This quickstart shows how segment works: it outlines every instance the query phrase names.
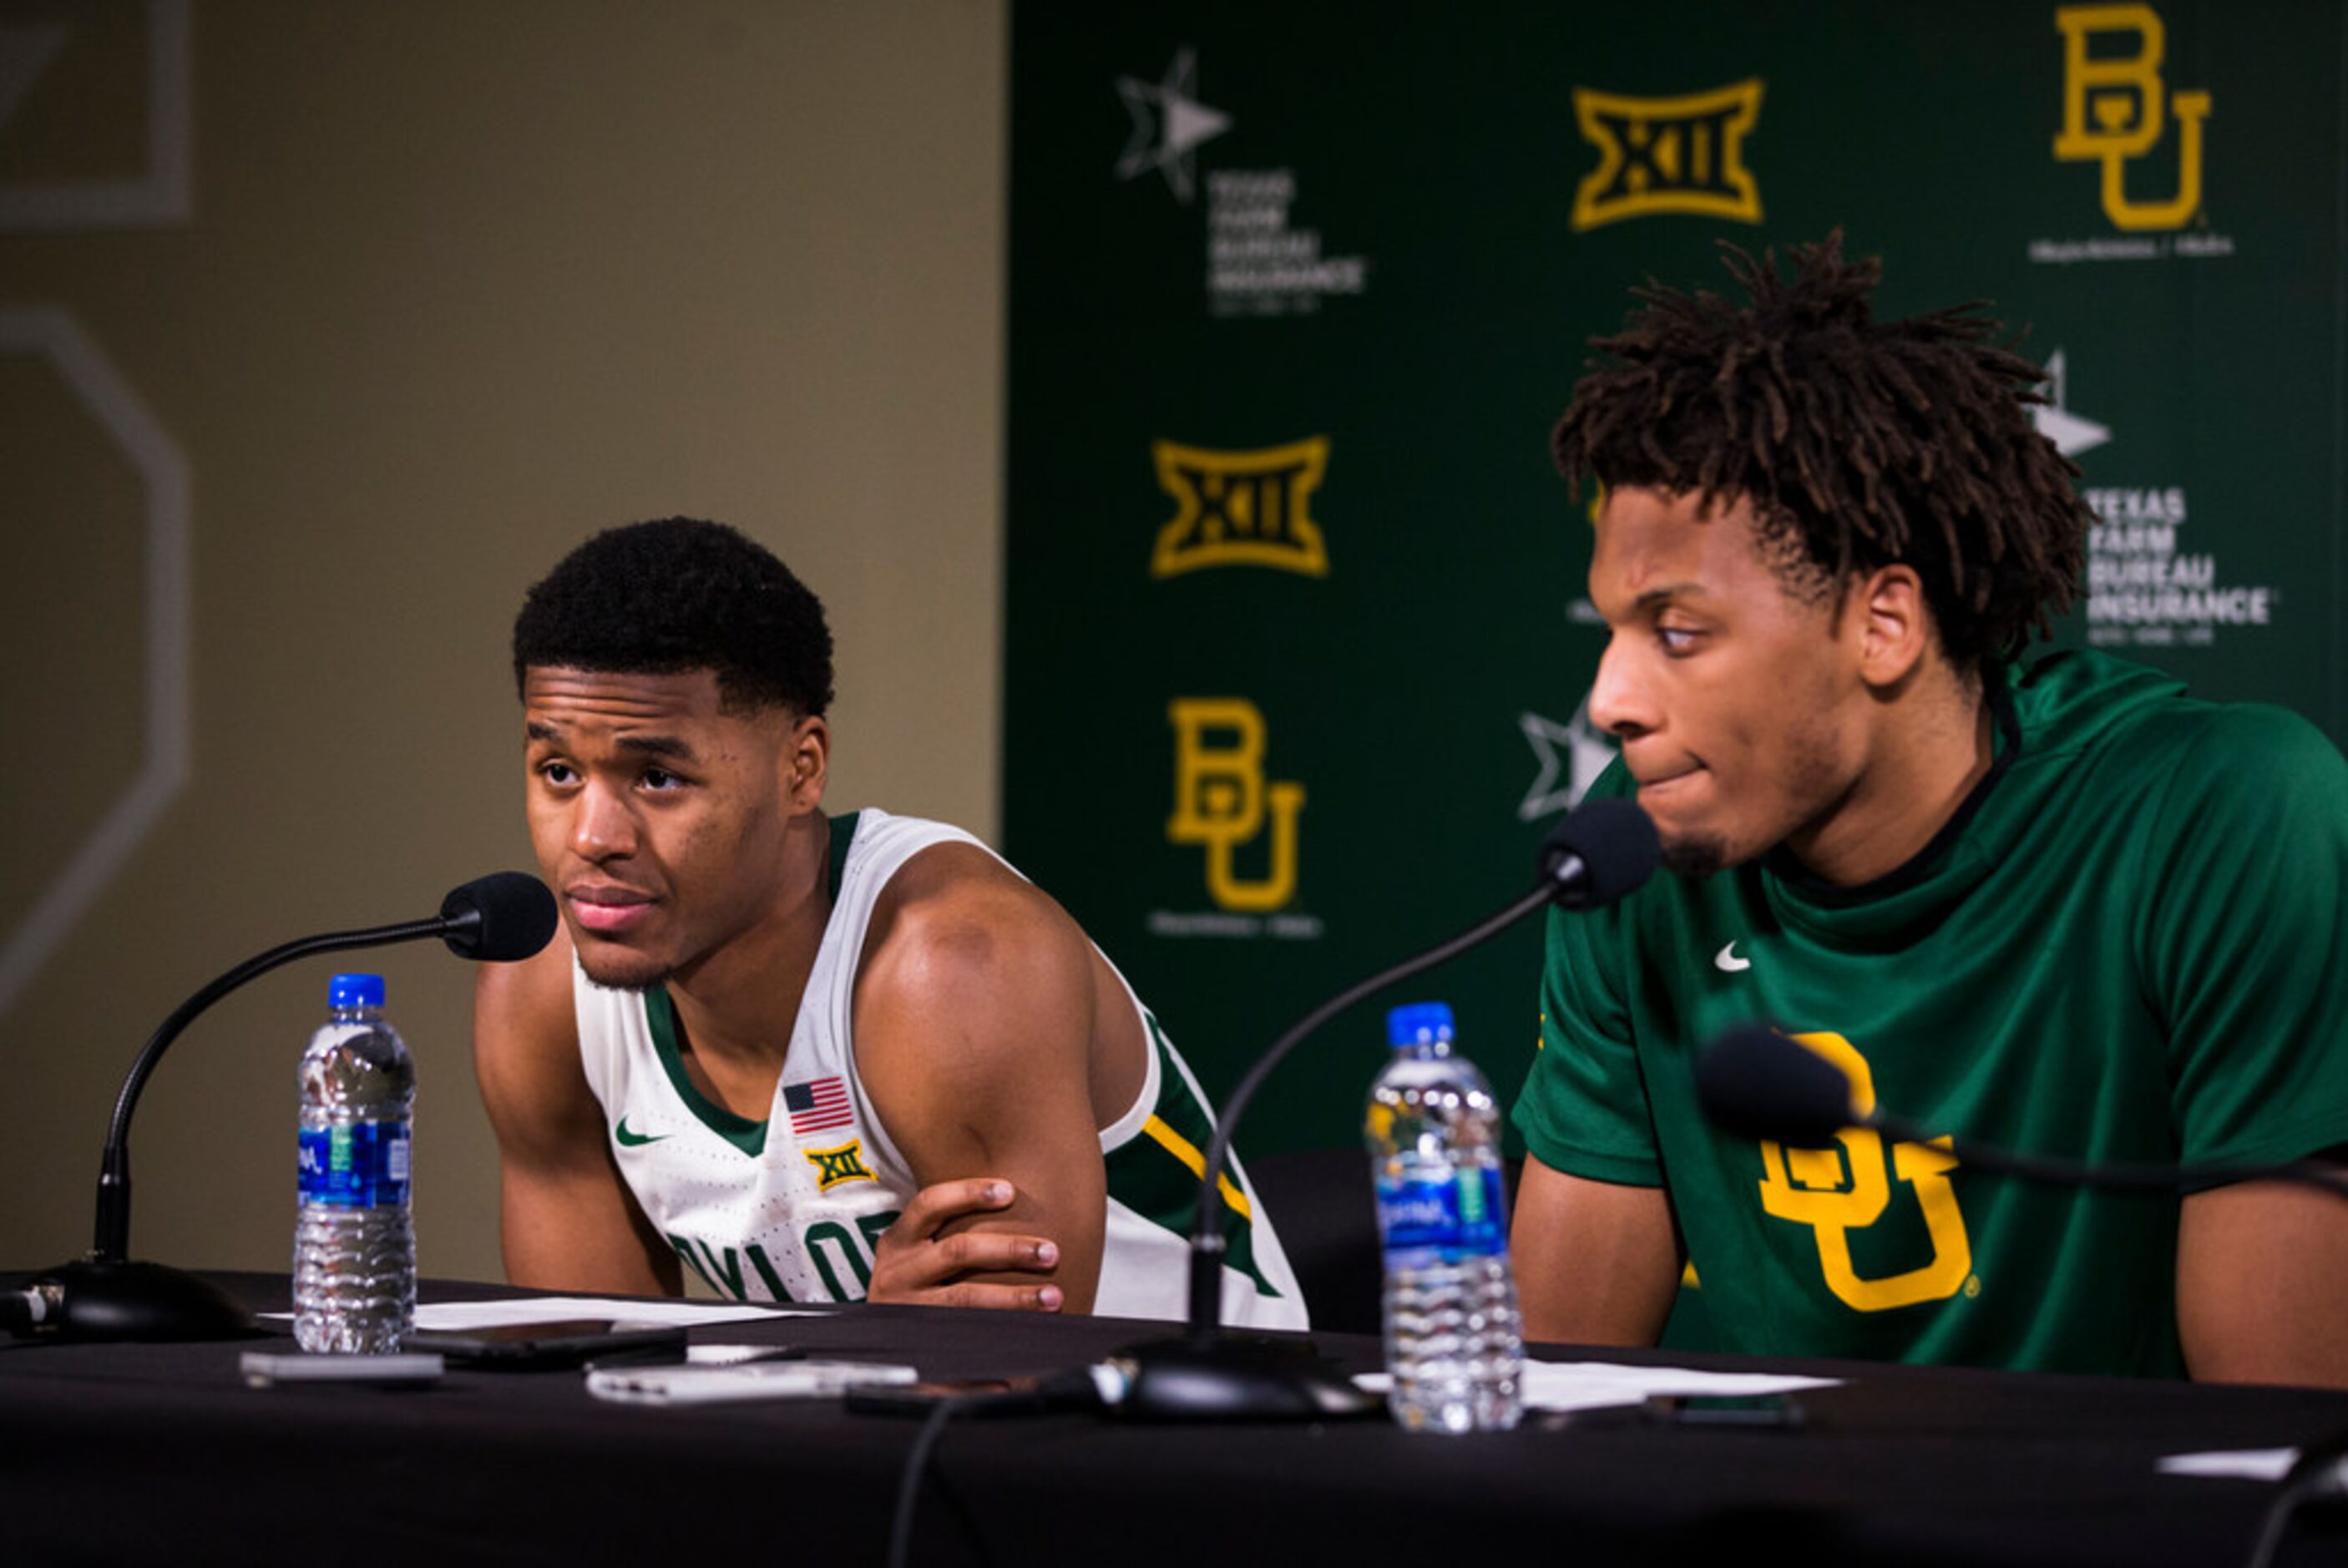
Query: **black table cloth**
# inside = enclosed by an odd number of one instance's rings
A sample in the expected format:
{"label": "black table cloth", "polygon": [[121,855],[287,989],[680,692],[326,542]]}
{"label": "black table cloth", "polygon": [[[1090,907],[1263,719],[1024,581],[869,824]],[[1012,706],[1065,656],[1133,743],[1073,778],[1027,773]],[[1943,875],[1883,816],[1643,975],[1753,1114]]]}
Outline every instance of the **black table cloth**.
{"label": "black table cloth", "polygon": [[[940,1563],[1514,1563],[1529,1555],[1570,1562],[1746,1561],[1757,1548],[1789,1550],[1803,1563],[2200,1564],[2244,1563],[2278,1487],[2267,1482],[2162,1476],[2154,1466],[2168,1452],[2312,1445],[2348,1436],[2348,1394],[1833,1363],[1756,1363],[1733,1357],[1601,1353],[1606,1359],[1814,1373],[1849,1381],[1799,1396],[1807,1419],[1797,1431],[1746,1431],[1605,1419],[1459,1439],[1412,1436],[1379,1420],[1313,1425],[1141,1427],[1088,1413],[959,1421],[943,1435],[916,1522],[916,1561]],[[402,1564],[747,1561],[832,1564],[879,1562],[916,1420],[846,1412],[837,1401],[644,1408],[594,1400],[577,1372],[450,1371],[438,1384],[408,1389],[328,1385],[248,1388],[237,1367],[245,1348],[291,1349],[283,1337],[235,1344],[85,1346],[0,1341],[0,1551],[10,1563],[198,1560]],[[942,1377],[1058,1371],[1165,1329],[1128,1321],[864,1305],[804,1317],[695,1329],[695,1339],[799,1343],[815,1354],[902,1362]],[[2348,1520],[2319,1508],[2294,1527],[2282,1563],[2348,1561]],[[217,1275],[259,1310],[284,1308],[283,1276]],[[1337,1334],[1317,1341],[1357,1371],[1378,1365],[1376,1340]],[[493,1286],[427,1283],[425,1301],[517,1294]]]}

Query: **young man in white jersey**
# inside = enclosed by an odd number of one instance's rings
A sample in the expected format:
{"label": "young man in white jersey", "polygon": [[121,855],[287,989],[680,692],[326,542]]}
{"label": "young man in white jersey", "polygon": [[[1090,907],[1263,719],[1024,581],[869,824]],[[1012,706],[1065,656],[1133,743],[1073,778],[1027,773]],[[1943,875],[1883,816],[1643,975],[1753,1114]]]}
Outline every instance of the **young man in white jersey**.
{"label": "young man in white jersey", "polygon": [[[1059,906],[959,829],[870,811],[829,819],[821,809],[829,745],[830,641],[819,601],[768,552],[723,525],[675,518],[599,533],[532,589],[514,629],[514,669],[525,712],[528,813],[535,851],[564,917],[555,942],[538,959],[482,968],[475,1005],[476,1069],[500,1148],[504,1256],[516,1284],[634,1294],[675,1294],[688,1266],[723,1294],[750,1299],[889,1301],[1179,1317],[1187,1262],[1181,1238],[1208,1122],[1196,1084],[1126,983]],[[1223,1281],[1227,1320],[1303,1327],[1302,1295],[1242,1175],[1224,1188],[1240,1238]]]}

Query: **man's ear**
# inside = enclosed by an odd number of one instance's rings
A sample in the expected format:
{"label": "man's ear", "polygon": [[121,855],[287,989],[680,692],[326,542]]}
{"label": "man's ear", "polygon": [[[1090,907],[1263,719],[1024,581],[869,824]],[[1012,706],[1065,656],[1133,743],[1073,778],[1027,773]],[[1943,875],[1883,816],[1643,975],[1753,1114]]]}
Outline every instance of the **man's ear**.
{"label": "man's ear", "polygon": [[784,779],[788,810],[795,815],[814,811],[820,804],[828,775],[829,733],[825,719],[810,716],[797,718],[787,744]]}
{"label": "man's ear", "polygon": [[1918,572],[1904,563],[1892,563],[1859,575],[1849,602],[1859,614],[1859,672],[1869,686],[1881,690],[1899,685],[1921,665],[1934,640],[1930,610]]}

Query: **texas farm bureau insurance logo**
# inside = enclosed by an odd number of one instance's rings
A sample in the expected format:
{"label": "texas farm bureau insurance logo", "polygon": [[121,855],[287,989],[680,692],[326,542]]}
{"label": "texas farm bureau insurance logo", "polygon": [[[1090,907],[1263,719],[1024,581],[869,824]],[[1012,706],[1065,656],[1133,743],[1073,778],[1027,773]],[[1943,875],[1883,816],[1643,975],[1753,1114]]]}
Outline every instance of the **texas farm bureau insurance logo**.
{"label": "texas farm bureau insurance logo", "polygon": [[1177,502],[1176,515],[1159,529],[1149,573],[1159,580],[1215,566],[1257,566],[1322,578],[1329,572],[1329,560],[1322,531],[1310,513],[1311,500],[1326,473],[1330,442],[1323,436],[1274,447],[1243,450],[1216,450],[1160,440],[1152,445],[1153,460],[1159,487]]}
{"label": "texas farm bureau insurance logo", "polygon": [[[2089,531],[2085,634],[2091,646],[2213,646],[2221,628],[2268,626],[2280,595],[2275,587],[2229,583],[2220,576],[2219,557],[2188,529],[2192,520],[2186,487],[2137,473],[2126,483],[2085,484],[2079,492],[2097,519]],[[2047,356],[2048,402],[2032,408],[2034,424],[2068,459],[2111,445],[2125,456],[2127,449],[2109,427],[2072,407],[2071,366],[2060,346]]]}
{"label": "texas farm bureau insurance logo", "polygon": [[1756,180],[1744,160],[1743,141],[1757,120],[1764,93],[1764,81],[1753,78],[1709,91],[1648,99],[1576,87],[1573,96],[1577,122],[1585,139],[1599,150],[1600,161],[1577,188],[1570,222],[1578,232],[1618,221],[1663,214],[1701,215],[1758,224],[1763,212]]}
{"label": "texas farm bureau insurance logo", "polygon": [[[1881,1134],[1861,1127],[1838,1131],[1834,1148],[1788,1149],[1771,1140],[1759,1141],[1765,1171],[1758,1191],[1764,1211],[1774,1218],[1813,1229],[1822,1280],[1836,1298],[1855,1311],[1876,1312],[1978,1293],[1966,1227],[1949,1175],[1959,1164],[1946,1139],[1887,1145]],[[1897,1186],[1905,1188],[1921,1212],[1931,1254],[1908,1270],[1873,1279],[1860,1275],[1852,1257],[1849,1233],[1872,1226],[1890,1210]],[[1843,1070],[1849,1081],[1853,1107],[1862,1117],[1874,1109],[1870,1067],[1856,1047],[1838,1033],[1807,1033],[1791,1038]]]}
{"label": "texas farm bureau insurance logo", "polygon": [[[1272,316],[1316,313],[1324,300],[1364,294],[1370,267],[1369,258],[1356,254],[1325,254],[1321,231],[1294,222],[1301,181],[1293,167],[1211,169],[1206,173],[1205,285],[1210,313],[1217,316]],[[1129,137],[1114,168],[1120,181],[1157,170],[1174,199],[1186,207],[1195,201],[1200,149],[1238,129],[1234,115],[1201,100],[1196,50],[1183,46],[1158,80],[1120,76],[1115,87],[1130,121]]]}
{"label": "texas farm bureau insurance logo", "polygon": [[[2209,232],[2203,210],[2204,134],[2214,106],[2211,93],[2198,88],[2170,88],[2165,77],[2167,26],[2150,4],[2060,5],[2054,14],[2064,61],[2060,129],[2051,143],[2054,160],[2094,167],[2102,213],[2120,237],[2032,240],[2027,250],[2033,262],[2051,263],[2227,256],[2236,249],[2230,237]],[[2167,194],[2155,194],[2162,170],[2173,166]]]}
{"label": "texas farm bureau insurance logo", "polygon": [[1151,911],[1146,923],[1152,934],[1168,937],[1318,938],[1323,930],[1320,918],[1291,910],[1299,883],[1299,824],[1308,794],[1303,782],[1267,778],[1268,726],[1259,707],[1242,696],[1180,697],[1169,704],[1168,717],[1174,735],[1174,802],[1164,830],[1169,844],[1202,851],[1203,885],[1215,908],[1204,912]]}

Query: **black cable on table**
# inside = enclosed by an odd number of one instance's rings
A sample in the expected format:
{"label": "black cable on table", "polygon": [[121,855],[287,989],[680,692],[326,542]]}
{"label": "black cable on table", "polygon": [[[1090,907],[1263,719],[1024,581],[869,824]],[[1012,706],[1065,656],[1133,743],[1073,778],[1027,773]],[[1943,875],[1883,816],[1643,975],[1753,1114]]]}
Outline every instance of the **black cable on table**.
{"label": "black cable on table", "polygon": [[910,1568],[912,1524],[920,1491],[936,1448],[949,1421],[973,1408],[1005,1398],[998,1394],[976,1394],[942,1398],[925,1418],[905,1461],[892,1515],[888,1558],[889,1568]]}
{"label": "black cable on table", "polygon": [[2249,1560],[2249,1568],[2271,1568],[2291,1522],[2305,1504],[2322,1499],[2337,1499],[2343,1495],[2343,1454],[2348,1451],[2348,1439],[2335,1439],[2304,1451],[2282,1480],[2279,1493],[2269,1507],[2261,1522],[2259,1538]]}
{"label": "black cable on table", "polygon": [[950,1396],[941,1399],[926,1415],[906,1459],[893,1511],[887,1563],[890,1568],[910,1568],[912,1522],[921,1490],[947,1423],[965,1414],[1001,1416],[1047,1414],[1099,1408],[1101,1397],[1088,1367],[1057,1373],[1030,1386]]}

